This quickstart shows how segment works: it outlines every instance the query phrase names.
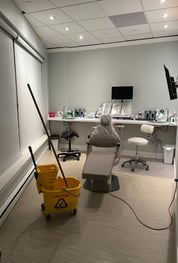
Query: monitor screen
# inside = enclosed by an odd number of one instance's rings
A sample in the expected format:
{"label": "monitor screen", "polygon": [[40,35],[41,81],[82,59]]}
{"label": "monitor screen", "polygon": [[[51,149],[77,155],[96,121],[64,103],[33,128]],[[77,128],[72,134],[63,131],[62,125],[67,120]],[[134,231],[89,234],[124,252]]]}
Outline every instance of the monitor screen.
{"label": "monitor screen", "polygon": [[177,99],[177,95],[176,84],[173,77],[171,75],[170,77],[169,71],[165,65],[164,64],[165,75],[166,77],[168,90],[170,99],[171,100]]}
{"label": "monitor screen", "polygon": [[129,100],[133,99],[133,86],[113,86],[111,90],[111,99],[116,100]]}

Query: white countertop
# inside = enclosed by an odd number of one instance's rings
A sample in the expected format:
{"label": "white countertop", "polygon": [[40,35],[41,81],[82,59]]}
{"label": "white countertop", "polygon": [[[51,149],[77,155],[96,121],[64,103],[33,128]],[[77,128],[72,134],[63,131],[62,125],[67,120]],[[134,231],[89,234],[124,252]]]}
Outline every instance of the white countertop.
{"label": "white countertop", "polygon": [[[171,123],[167,122],[159,122],[151,121],[128,119],[112,119],[112,122],[115,124],[150,124],[156,126],[177,126],[177,123],[175,122]],[[88,123],[86,122],[93,123],[99,123],[100,121],[100,119],[98,118],[86,118],[82,117],[70,118],[66,118],[66,119],[59,117],[48,117],[48,120],[51,121],[69,122],[77,122]]]}

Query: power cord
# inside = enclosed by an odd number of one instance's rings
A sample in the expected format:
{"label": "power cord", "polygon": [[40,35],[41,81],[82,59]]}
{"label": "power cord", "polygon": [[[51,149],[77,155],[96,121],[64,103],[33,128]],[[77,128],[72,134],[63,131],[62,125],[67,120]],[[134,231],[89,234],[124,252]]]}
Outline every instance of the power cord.
{"label": "power cord", "polygon": [[175,199],[176,192],[177,188],[177,180],[175,180],[176,183],[175,188],[174,190],[172,199],[168,207],[168,211],[170,218],[170,224],[169,222],[168,226],[163,227],[159,228],[156,228],[148,225],[141,221],[137,215],[135,210],[134,209],[128,202],[121,198],[115,195],[110,192],[109,194],[113,197],[117,199],[118,199],[126,204],[131,210],[140,224],[144,225],[143,226],[152,230],[160,231],[168,229],[173,225],[173,217],[170,210],[171,210],[171,207]]}

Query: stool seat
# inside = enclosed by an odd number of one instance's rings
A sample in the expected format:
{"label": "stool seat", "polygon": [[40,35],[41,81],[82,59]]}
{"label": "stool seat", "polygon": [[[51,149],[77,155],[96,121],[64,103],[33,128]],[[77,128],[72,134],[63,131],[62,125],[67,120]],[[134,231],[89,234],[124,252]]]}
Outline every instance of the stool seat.
{"label": "stool seat", "polygon": [[73,136],[79,137],[78,133],[74,132],[76,131],[68,130],[70,131],[66,131],[62,132],[61,137],[62,138],[66,139],[67,141],[69,137],[70,138],[75,137]]}
{"label": "stool seat", "polygon": [[74,137],[79,137],[78,133],[74,131],[71,130],[67,130],[63,132],[62,131],[61,138],[67,139],[69,143],[68,150],[64,152],[62,152],[58,154],[58,158],[62,158],[64,162],[65,161],[68,159],[74,158],[72,159],[80,160],[81,152],[78,150],[72,150],[71,143],[71,139]]}
{"label": "stool seat", "polygon": [[136,145],[143,146],[147,144],[148,144],[148,140],[144,138],[140,137],[132,137],[128,139],[128,144],[132,145]]}

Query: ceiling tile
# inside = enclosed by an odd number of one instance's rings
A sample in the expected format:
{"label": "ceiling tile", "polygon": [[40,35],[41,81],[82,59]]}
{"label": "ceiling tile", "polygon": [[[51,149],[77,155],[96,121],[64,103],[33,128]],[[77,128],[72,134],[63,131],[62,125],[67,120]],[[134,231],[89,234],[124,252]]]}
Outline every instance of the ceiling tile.
{"label": "ceiling tile", "polygon": [[43,37],[42,39],[46,41],[48,41],[49,44],[50,42],[54,44],[58,44],[61,43],[59,44],[70,43],[71,41],[71,40],[61,35],[56,33],[57,34],[52,35],[49,37]]}
{"label": "ceiling tile", "polygon": [[50,2],[54,4],[58,7],[64,7],[72,5],[81,4],[89,2],[89,0],[50,0]]}
{"label": "ceiling tile", "polygon": [[166,32],[164,31],[158,32],[154,32],[151,34],[155,37],[163,37],[170,36],[174,36],[178,35],[178,29],[176,30],[170,30]]}
{"label": "ceiling tile", "polygon": [[[84,31],[83,27],[81,27],[78,23],[74,22],[69,22],[71,23],[65,23],[53,25],[50,26],[50,28],[54,30],[63,34],[69,35],[70,34],[83,32]],[[68,31],[65,29],[68,28]]]}
{"label": "ceiling tile", "polygon": [[37,12],[37,11],[50,9],[55,7],[54,5],[47,0],[29,0],[31,1],[23,0],[15,0],[15,3],[19,6],[20,6],[22,11],[29,12]]}
{"label": "ceiling tile", "polygon": [[123,14],[130,13],[138,12],[143,11],[142,7],[139,0],[102,0],[97,2],[98,6],[100,6],[108,16]]}
{"label": "ceiling tile", "polygon": [[[126,41],[126,42],[134,40],[149,38],[158,38],[163,37],[178,36],[178,0],[167,0],[162,4],[160,4],[160,0],[14,0],[20,11],[25,11],[24,15],[28,22],[36,32],[44,43],[47,48],[68,46],[68,47],[107,43]],[[165,19],[161,18],[166,11],[169,16]],[[84,37],[82,41],[78,39],[80,32]],[[167,30],[163,29],[165,24],[169,24]],[[56,19],[50,20],[49,18],[52,14]],[[69,31],[66,31],[66,27],[68,27]]]}
{"label": "ceiling tile", "polygon": [[[159,10],[149,11],[145,12],[146,18],[147,16],[147,21],[150,23],[152,23],[164,21],[174,20],[178,20],[178,6],[177,8],[163,9]],[[164,19],[164,15],[166,14],[166,16]]]}
{"label": "ceiling tile", "polygon": [[83,20],[90,19],[94,18],[103,17],[105,16],[104,12],[98,7],[96,3],[89,3],[85,4],[79,5],[68,6],[70,7],[61,8],[63,11],[73,19],[76,20]]}
{"label": "ceiling tile", "polygon": [[125,36],[134,35],[142,34],[143,33],[150,33],[150,30],[148,25],[146,24],[144,25],[137,25],[133,26],[125,27],[118,28],[121,33]]}
{"label": "ceiling tile", "polygon": [[89,45],[94,44],[98,44],[100,43],[97,39],[87,32],[84,32],[80,34],[84,37],[83,38],[81,41],[79,38],[79,34],[72,34],[70,35],[70,39],[76,42],[80,45],[87,45],[85,44],[89,43]]}
{"label": "ceiling tile", "polygon": [[141,1],[143,5],[144,10],[152,10],[166,8],[177,6],[178,6],[178,0],[168,0],[162,3],[160,3],[160,0],[141,0]]}
{"label": "ceiling tile", "polygon": [[88,20],[79,21],[79,24],[83,26],[86,30],[90,31],[109,28],[114,28],[114,26],[110,19],[107,17],[102,17],[104,18],[99,18]]}
{"label": "ceiling tile", "polygon": [[25,17],[31,25],[31,26],[35,28],[38,27],[43,26],[45,25],[36,19],[32,17],[28,14],[23,15],[25,16]]}
{"label": "ceiling tile", "polygon": [[143,12],[137,12],[135,13],[125,14],[113,16],[110,16],[110,18],[113,23],[116,27],[122,27],[136,25],[142,24],[146,24],[147,22],[145,16]]}
{"label": "ceiling tile", "polygon": [[125,41],[125,38],[122,36],[112,36],[114,37],[106,38],[108,37],[104,38],[99,38],[99,40],[103,43],[110,43],[121,42]]}
{"label": "ceiling tile", "polygon": [[77,44],[77,43],[69,41],[70,42],[65,42],[65,41],[63,42],[59,40],[46,38],[43,38],[43,41],[48,48],[54,48],[67,47],[76,46]]}
{"label": "ceiling tile", "polygon": [[[31,16],[41,22],[47,25],[55,24],[59,23],[63,23],[72,21],[72,19],[70,18],[61,11],[58,9],[51,9],[46,11],[33,13],[32,12]],[[49,18],[50,16],[54,16],[55,18],[54,20],[50,20]]]}
{"label": "ceiling tile", "polygon": [[51,36],[49,35],[54,35],[54,30],[53,30],[46,26],[42,26],[44,27],[39,27],[35,28],[35,30],[40,37]]}
{"label": "ceiling tile", "polygon": [[120,32],[116,29],[108,29],[103,30],[94,31],[90,32],[93,33],[91,34],[98,38],[102,38],[117,37],[121,37],[121,36]]}
{"label": "ceiling tile", "polygon": [[168,34],[166,32],[170,31],[171,30],[177,30],[178,28],[178,21],[168,21],[167,20],[166,25],[169,27],[165,29],[165,27],[164,29],[165,23],[163,22],[150,24],[151,31],[154,32],[159,32],[163,31],[166,33],[164,34]]}
{"label": "ceiling tile", "polygon": [[125,39],[128,40],[134,40],[147,39],[152,38],[152,34],[150,33],[143,33],[145,34],[141,34],[129,35],[125,36]]}

